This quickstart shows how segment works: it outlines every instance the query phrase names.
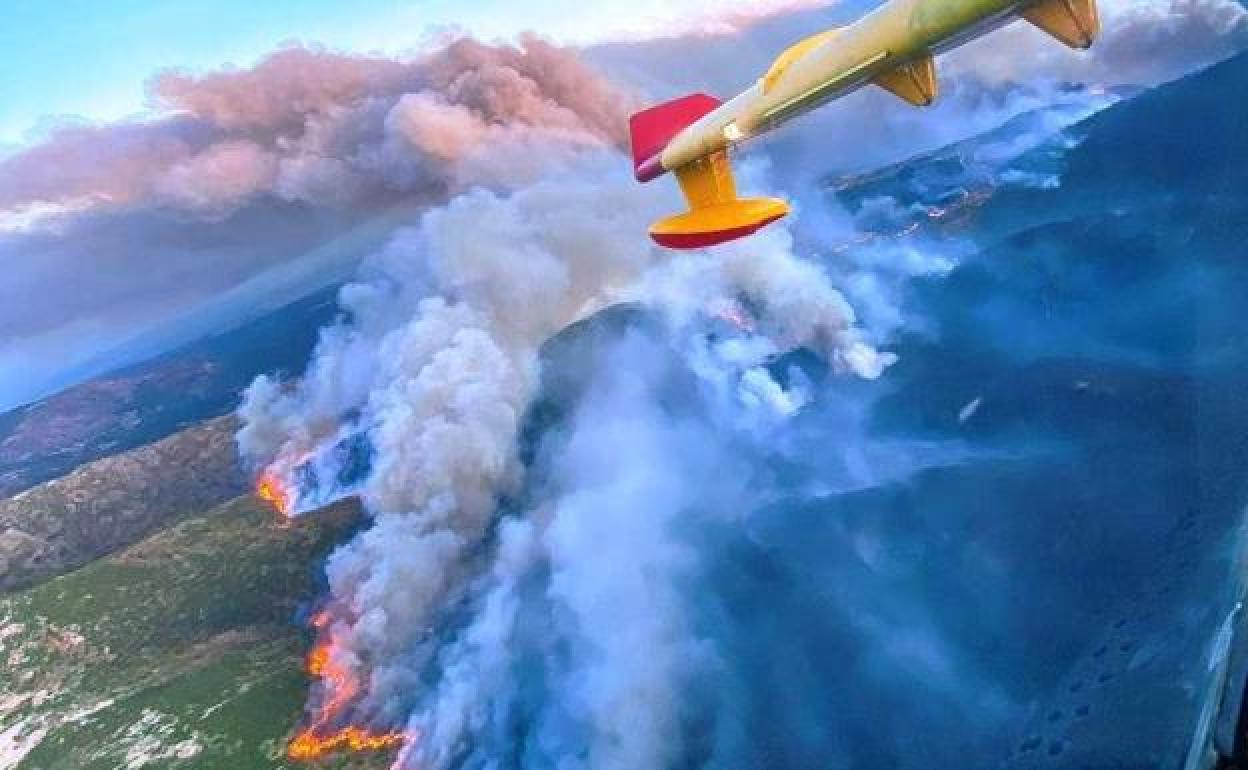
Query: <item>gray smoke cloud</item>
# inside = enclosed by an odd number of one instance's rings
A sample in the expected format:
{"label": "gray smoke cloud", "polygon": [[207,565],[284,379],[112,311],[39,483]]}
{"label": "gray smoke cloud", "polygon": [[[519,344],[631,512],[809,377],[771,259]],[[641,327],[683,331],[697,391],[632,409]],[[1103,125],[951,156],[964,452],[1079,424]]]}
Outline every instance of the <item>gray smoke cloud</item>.
{"label": "gray smoke cloud", "polygon": [[171,117],[149,123],[64,127],[53,131],[43,143],[5,159],[0,167],[0,209],[83,204],[95,210],[134,207],[167,208],[191,217],[218,217],[262,193],[286,200],[321,205],[347,205],[453,183],[456,163],[478,149],[510,140],[513,134],[548,133],[589,142],[623,142],[630,99],[586,67],[571,53],[529,36],[515,46],[489,46],[466,38],[410,60],[355,56],[299,46],[274,53],[250,69],[195,75],[173,71],[157,75],[150,84],[152,103]]}
{"label": "gray smoke cloud", "polygon": [[[870,2],[841,2],[813,11],[780,2],[762,18],[724,17],[673,38],[596,46],[575,55],[531,38],[515,46],[491,46],[465,40],[407,59],[359,56],[301,47],[278,51],[254,67],[206,74],[163,72],[150,83],[152,104],[168,116],[145,123],[54,126],[40,143],[0,155],[0,250],[11,276],[0,288],[0,371],[22,373],[0,380],[0,403],[14,403],[245,318],[247,310],[273,308],[351,273],[362,254],[381,248],[400,219],[473,185],[515,185],[542,172],[540,162],[555,145],[608,143],[623,146],[627,114],[641,98],[660,99],[699,88],[727,96],[757,75],[784,46],[823,25],[848,22],[875,4]],[[1073,56],[1023,24],[1004,32],[1003,43],[986,42],[950,56],[945,65],[946,99],[935,113],[917,114],[885,95],[865,91],[776,138],[776,156],[827,172],[878,165],[973,134],[1054,99],[1052,81],[1077,80],[1100,85],[1156,83],[1241,49],[1245,41],[1244,9],[1230,0],[1162,0],[1111,3],[1105,5],[1106,37],[1090,55]],[[501,144],[535,147],[502,159],[488,148]],[[625,87],[609,84],[582,62],[595,65]],[[165,333],[132,339],[159,324]]]}
{"label": "gray smoke cloud", "polygon": [[[464,39],[409,60],[354,56],[309,48],[281,50],[249,69],[195,76],[171,71],[151,83],[152,98],[170,117],[150,123],[61,127],[36,146],[0,159],[0,251],[12,275],[0,288],[0,352],[23,363],[46,356],[45,367],[81,363],[125,341],[127,334],[160,321],[174,327],[187,312],[232,293],[235,305],[276,307],[352,271],[361,253],[378,249],[394,231],[393,220],[473,186],[511,185],[544,172],[540,164],[557,153],[621,144],[634,98],[608,83],[569,52],[532,37],[516,45],[490,46]],[[58,373],[25,364],[13,380],[0,382],[0,399],[34,395],[59,383]],[[532,164],[500,161],[498,147],[528,148]]]}
{"label": "gray smoke cloud", "polygon": [[[545,177],[507,192],[471,191],[426,214],[419,227],[403,232],[363,270],[368,279],[344,288],[341,300],[352,321],[326,333],[307,376],[291,388],[263,378],[246,394],[239,445],[245,457],[299,489],[299,468],[315,467],[328,485],[301,490],[300,508],[358,493],[375,517],[371,528],[332,556],[328,566],[334,662],[360,685],[360,696],[341,717],[395,723],[409,706],[424,666],[438,650],[430,625],[469,585],[500,497],[516,492],[522,470],[515,451],[520,422],[535,392],[539,347],[565,326],[617,300],[642,298],[682,319],[730,303],[745,303],[757,314],[760,336],[743,352],[727,346],[704,357],[732,373],[721,378],[742,401],[788,415],[787,392],[760,366],[768,356],[810,346],[842,372],[875,379],[893,359],[862,340],[850,307],[816,267],[798,259],[784,231],[681,268],[682,289],[666,277],[671,262],[661,250],[632,236],[674,201],[625,181],[602,181],[624,158],[602,148],[569,162],[558,150],[544,160]],[[373,454],[367,477],[339,486],[342,441],[347,435],[364,436]],[[328,683],[319,702],[336,702],[337,694]],[[668,287],[666,295],[650,289],[660,283]]]}

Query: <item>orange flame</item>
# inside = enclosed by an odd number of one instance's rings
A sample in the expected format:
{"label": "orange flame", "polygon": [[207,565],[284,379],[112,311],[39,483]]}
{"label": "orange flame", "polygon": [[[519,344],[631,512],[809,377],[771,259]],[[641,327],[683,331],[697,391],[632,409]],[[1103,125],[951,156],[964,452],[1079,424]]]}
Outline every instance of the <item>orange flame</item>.
{"label": "orange flame", "polygon": [[306,761],[318,759],[336,751],[347,750],[354,752],[383,751],[401,746],[405,739],[404,733],[376,733],[354,726],[349,726],[329,735],[323,736],[317,735],[311,727],[298,734],[288,745],[287,753],[290,759],[298,761]]}
{"label": "orange flame", "polygon": [[293,509],[292,495],[286,485],[278,475],[270,470],[266,470],[257,480],[256,491],[257,497],[270,504],[285,517],[291,517]]}
{"label": "orange flame", "polygon": [[329,663],[330,649],[328,644],[317,644],[310,652],[306,661],[306,670],[309,675],[319,678],[324,676]]}
{"label": "orange flame", "polygon": [[371,751],[384,751],[402,746],[408,740],[404,732],[378,732],[355,725],[332,729],[359,693],[360,687],[356,673],[336,659],[332,615],[326,609],[310,618],[309,625],[318,631],[319,639],[307,656],[305,667],[309,675],[320,679],[322,690],[321,700],[306,727],[296,734],[288,744],[287,753],[290,759],[298,761],[315,760],[338,751],[362,752]]}

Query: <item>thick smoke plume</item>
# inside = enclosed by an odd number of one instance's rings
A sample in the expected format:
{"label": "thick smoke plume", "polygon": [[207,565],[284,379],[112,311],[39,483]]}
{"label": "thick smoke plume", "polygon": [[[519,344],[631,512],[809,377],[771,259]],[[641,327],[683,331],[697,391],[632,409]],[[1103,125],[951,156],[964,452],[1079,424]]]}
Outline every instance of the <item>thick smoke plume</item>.
{"label": "thick smoke plume", "polygon": [[[318,504],[347,493],[360,494],[374,517],[373,526],[330,558],[332,654],[361,696],[340,712],[316,717],[327,729],[358,720],[396,726],[413,706],[423,668],[436,651],[436,619],[469,585],[499,499],[517,490],[521,472],[516,453],[517,431],[537,385],[539,347],[556,331],[615,300],[638,296],[636,288],[664,255],[635,237],[657,212],[652,195],[625,180],[603,182],[624,159],[601,149],[564,164],[557,150],[547,161],[547,177],[510,192],[469,192],[426,214],[418,227],[402,232],[366,269],[373,279],[346,287],[341,298],[351,321],[327,331],[311,370],[292,390],[263,379],[251,389],[242,411],[247,424],[238,438],[245,455],[274,473],[310,466],[327,485],[302,492]],[[842,371],[876,378],[890,360],[859,339],[849,307],[815,267],[796,260],[781,234],[719,262],[707,260],[695,266],[705,309],[741,301],[758,313],[760,353],[733,356],[741,395],[771,404],[784,401],[784,392],[759,366],[767,356],[804,346],[817,350]],[[333,467],[346,434],[364,436],[373,455],[368,473],[338,488],[341,469]],[[318,703],[338,703],[332,682]],[[292,488],[307,482],[294,473],[285,480]]]}
{"label": "thick smoke plume", "polygon": [[[710,568],[703,542],[678,535],[683,526],[717,527],[766,500],[751,484],[760,458],[813,399],[817,388],[800,369],[778,374],[774,362],[800,349],[838,373],[875,380],[895,359],[875,346],[897,327],[896,286],[912,276],[949,269],[950,258],[909,247],[864,250],[837,279],[873,303],[871,329],[864,329],[825,269],[797,257],[793,234],[783,229],[711,254],[673,260],[637,238],[652,219],[680,204],[626,179],[619,132],[630,99],[556,50],[532,43],[520,52],[463,42],[427,59],[417,79],[403,67],[349,70],[308,83],[276,62],[263,84],[246,82],[254,73],[191,80],[171,75],[156,91],[194,116],[261,138],[304,127],[262,182],[276,195],[345,195],[345,205],[407,189],[447,197],[393,237],[341,294],[344,320],[326,331],[308,373],[295,383],[263,378],[248,391],[238,443],[245,457],[293,491],[295,515],[346,495],[359,495],[373,518],[370,527],[334,554],[326,566],[331,590],[316,621],[321,673],[301,740],[332,749],[364,727],[383,745],[402,741],[398,768],[474,766],[513,761],[521,766],[623,768],[699,764],[730,767],[743,735],[714,689],[749,686],[723,667],[714,642],[690,613],[682,585]],[[539,389],[541,345],[568,325],[623,300],[639,300],[663,319],[663,333],[627,338],[596,364],[605,368],[564,433],[547,443],[548,477],[535,489],[518,452],[521,424]],[[850,619],[882,647],[876,664],[918,666],[913,674],[944,685],[943,702],[990,722],[1008,711],[1007,698],[950,649],[933,625],[895,639],[865,607]],[[697,401],[674,415],[658,393],[666,379],[688,375]],[[855,226],[813,215],[820,249]],[[343,153],[344,132],[357,143],[360,124],[374,127],[364,153]],[[336,105],[367,92],[346,121]],[[224,157],[240,163],[248,151],[230,146]],[[690,725],[710,736],[690,743]],[[746,171],[758,187],[766,169]]]}
{"label": "thick smoke plume", "polygon": [[[441,89],[394,95],[385,127],[440,153],[443,182],[473,180],[477,185],[425,213],[417,226],[400,231],[340,295],[346,319],[326,332],[305,378],[290,385],[263,378],[248,391],[239,446],[246,457],[294,491],[297,511],[348,494],[360,494],[374,519],[370,528],[331,557],[327,568],[331,591],[319,626],[329,671],[313,701],[309,729],[329,744],[349,725],[400,728],[423,699],[422,672],[438,651],[438,618],[469,595],[500,499],[519,491],[518,432],[537,385],[539,347],[568,324],[621,299],[647,299],[685,319],[740,304],[756,316],[750,342],[702,356],[745,402],[788,414],[790,396],[761,366],[769,356],[806,346],[841,371],[875,379],[892,360],[862,341],[851,309],[818,269],[797,259],[783,231],[712,259],[685,264],[680,287],[654,271],[670,258],[638,236],[655,217],[678,202],[632,183],[608,126],[618,126],[613,110],[627,101],[588,74],[571,75],[559,68],[480,73],[483,48],[465,43],[434,59]],[[252,130],[273,130],[291,117],[245,107],[227,87],[207,82],[209,94],[193,107]],[[441,723],[407,731],[422,753],[437,749],[436,733],[450,729]],[[368,447],[367,470],[353,474],[343,447],[363,443]],[[321,94],[296,91],[291,100],[316,105]],[[495,117],[489,122],[463,106],[465,97]],[[537,94],[565,94],[557,105]],[[643,288],[656,280],[668,293]]]}

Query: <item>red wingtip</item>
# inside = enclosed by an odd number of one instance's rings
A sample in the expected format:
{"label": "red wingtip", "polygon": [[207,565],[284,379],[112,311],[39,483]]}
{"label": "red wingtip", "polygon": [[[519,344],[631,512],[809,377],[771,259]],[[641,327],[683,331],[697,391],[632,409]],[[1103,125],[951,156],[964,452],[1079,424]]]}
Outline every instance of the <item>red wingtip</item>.
{"label": "red wingtip", "polygon": [[635,172],[639,181],[649,181],[662,175],[664,171],[658,158],[671,140],[684,129],[721,105],[720,100],[708,95],[699,93],[690,95],[648,109],[631,116],[630,129]]}

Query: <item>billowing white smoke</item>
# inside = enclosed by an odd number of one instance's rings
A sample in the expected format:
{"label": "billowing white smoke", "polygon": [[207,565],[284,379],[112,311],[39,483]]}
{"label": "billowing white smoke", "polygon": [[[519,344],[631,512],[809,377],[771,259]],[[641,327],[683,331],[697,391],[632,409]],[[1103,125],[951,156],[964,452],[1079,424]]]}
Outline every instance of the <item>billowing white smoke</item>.
{"label": "billowing white smoke", "polygon": [[[444,73],[408,94],[402,73],[394,77],[384,125],[389,139],[369,146],[377,154],[353,159],[393,180],[421,174],[430,157],[442,159],[438,177],[454,195],[397,236],[342,293],[344,321],[327,332],[305,377],[295,384],[260,379],[247,393],[238,443],[245,457],[299,487],[304,508],[359,493],[372,517],[371,526],[330,558],[327,621],[318,626],[338,677],[324,680],[311,705],[311,726],[329,732],[350,722],[406,731],[399,768],[451,768],[475,751],[486,766],[517,712],[531,720],[544,764],[573,768],[664,767],[680,759],[687,682],[717,665],[683,613],[678,583],[697,566],[695,556],[670,535],[691,511],[722,494],[726,511],[749,500],[744,477],[724,472],[737,458],[715,442],[757,440],[797,413],[808,396],[800,378],[781,384],[766,365],[782,352],[812,350],[839,373],[878,378],[894,358],[878,351],[825,271],[797,257],[792,236],[782,228],[709,255],[676,258],[649,245],[641,235],[655,217],[680,207],[674,196],[632,184],[610,131],[615,93],[584,94],[551,108],[544,77],[563,77],[539,67],[527,70],[519,86],[507,76],[480,78]],[[574,421],[552,464],[553,486],[525,515],[498,521],[499,500],[519,490],[524,477],[516,446],[522,419],[537,390],[540,346],[571,323],[620,300],[640,300],[667,319],[676,353],[709,396],[711,429],[667,416],[649,389],[662,367],[625,348]],[[550,698],[520,707],[517,648],[535,657]],[[288,189],[352,190],[350,169],[319,167],[325,157],[310,151],[293,165],[306,165],[303,183],[328,178],[332,185]],[[870,274],[876,283],[946,268],[947,261],[892,253],[893,266]],[[455,103],[466,92],[485,105],[498,93],[520,98],[508,117],[485,121]],[[345,445],[360,439],[371,451],[367,474],[351,474]],[[224,99],[192,105],[226,124],[241,114]],[[515,643],[534,622],[550,635],[545,644]],[[448,646],[445,620],[466,607],[469,615]],[[423,148],[415,165],[391,141],[396,136]],[[543,618],[525,616],[536,580]],[[889,288],[872,285],[857,290],[889,304]],[[726,330],[707,335],[706,316],[722,316]],[[268,131],[285,119],[273,114],[255,128]],[[247,157],[241,146],[225,156]]]}
{"label": "billowing white smoke", "polygon": [[[532,762],[607,769],[673,766],[685,751],[681,725],[688,715],[694,684],[716,668],[715,650],[693,630],[680,581],[696,572],[700,555],[675,532],[700,517],[740,514],[754,503],[742,459],[728,446],[769,436],[793,414],[801,394],[776,382],[762,365],[774,355],[803,346],[818,351],[840,370],[874,378],[891,360],[857,341],[844,302],[814,267],[794,259],[782,232],[745,248],[656,266],[640,283],[651,304],[666,314],[676,360],[696,374],[710,412],[701,419],[670,414],[656,397],[672,367],[653,342],[623,337],[585,375],[592,389],[554,454],[551,487],[534,509],[501,524],[494,565],[476,588],[471,621],[455,643],[438,654],[439,686],[421,696],[407,732],[415,737],[397,766],[435,768],[454,766],[468,755],[478,762],[498,761],[509,739],[498,732],[514,720],[532,720],[543,741]],[[523,703],[530,685],[517,680],[516,670],[530,653],[537,656],[547,697],[540,704]],[[707,334],[707,311],[722,313],[725,335],[712,342]],[[523,625],[540,626],[538,651],[525,648]],[[540,597],[526,596],[525,582],[538,584]],[[743,264],[751,251],[760,268]]]}
{"label": "billowing white smoke", "polygon": [[[435,651],[436,616],[467,589],[499,498],[515,488],[520,475],[516,444],[520,421],[536,389],[539,347],[564,326],[618,299],[643,299],[681,318],[742,302],[756,316],[759,332],[751,342],[705,350],[703,371],[714,372],[747,404],[767,404],[778,414],[792,413],[791,397],[760,366],[769,355],[805,346],[814,349],[843,371],[876,378],[891,361],[860,340],[851,309],[816,267],[796,259],[784,231],[716,256],[676,262],[642,236],[651,220],[678,202],[636,185],[626,176],[627,160],[611,150],[546,140],[544,151],[524,142],[501,146],[489,165],[506,164],[510,153],[523,152],[522,164],[541,164],[542,178],[503,192],[474,189],[427,213],[416,227],[400,232],[386,250],[365,265],[364,279],[341,292],[347,321],[327,331],[305,379],[288,387],[262,377],[247,393],[239,444],[244,456],[300,485],[299,469],[315,468],[317,483],[302,501],[317,504],[358,492],[375,519],[371,527],[332,556],[328,565],[331,654],[338,669],[350,672],[351,700],[338,714],[320,714],[326,728],[345,718],[394,726],[404,720],[418,693],[418,675]],[[364,435],[373,455],[368,475],[339,485],[344,437]],[[427,729],[421,752],[440,749],[436,734],[450,730],[444,719]],[[332,683],[314,708],[339,700]],[[624,521],[630,503],[619,497],[616,510]],[[523,548],[503,545],[503,556]],[[615,766],[637,766],[624,757]]]}
{"label": "billowing white smoke", "polygon": [[[678,579],[697,564],[697,552],[674,536],[675,525],[697,505],[741,491],[736,485],[705,489],[716,453],[712,437],[697,426],[674,421],[658,407],[650,389],[660,367],[645,359],[654,349],[626,344],[603,359],[610,367],[591,378],[597,391],[576,417],[553,469],[558,493],[526,519],[510,519],[501,531],[498,562],[478,605],[481,609],[460,642],[444,653],[441,685],[413,719],[410,733],[422,736],[398,766],[443,768],[464,751],[477,761],[496,760],[508,750],[496,740],[498,726],[528,718],[544,738],[530,764],[614,769],[673,766],[682,754],[681,722],[691,700],[689,685],[714,662],[712,651],[692,630]],[[526,684],[515,679],[514,667],[526,657],[523,625],[537,623],[547,641],[536,654],[548,696],[540,704],[523,705]],[[549,571],[544,595],[527,597],[521,583]]]}

